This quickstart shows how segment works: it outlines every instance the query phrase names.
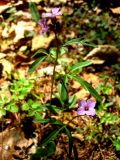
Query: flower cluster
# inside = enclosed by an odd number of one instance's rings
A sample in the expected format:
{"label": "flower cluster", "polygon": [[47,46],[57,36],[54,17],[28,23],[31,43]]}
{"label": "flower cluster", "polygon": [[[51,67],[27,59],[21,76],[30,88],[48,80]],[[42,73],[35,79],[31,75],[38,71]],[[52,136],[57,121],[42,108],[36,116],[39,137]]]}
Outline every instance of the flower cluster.
{"label": "flower cluster", "polygon": [[41,34],[44,34],[49,28],[49,26],[47,24],[46,19],[42,19],[38,21],[38,23],[41,27],[42,26]]}
{"label": "flower cluster", "polygon": [[89,115],[94,116],[96,113],[95,108],[94,110],[96,103],[94,100],[90,99],[86,101],[82,100],[80,100],[78,106],[79,104],[79,107],[77,111],[78,115]]}
{"label": "flower cluster", "polygon": [[60,8],[54,8],[50,11],[52,12],[47,13],[43,13],[42,15],[43,19],[39,20],[38,23],[41,27],[42,26],[41,34],[44,34],[49,28],[48,24],[47,26],[47,22],[46,18],[56,19],[56,16],[61,16],[62,14],[60,10]]}

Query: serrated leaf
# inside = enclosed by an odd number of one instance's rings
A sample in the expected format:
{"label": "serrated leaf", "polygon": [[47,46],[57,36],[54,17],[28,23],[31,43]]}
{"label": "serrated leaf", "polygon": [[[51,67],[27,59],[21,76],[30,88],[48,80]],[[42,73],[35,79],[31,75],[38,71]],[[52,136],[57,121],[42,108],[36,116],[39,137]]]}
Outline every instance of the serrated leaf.
{"label": "serrated leaf", "polygon": [[92,64],[92,62],[90,61],[84,61],[86,62],[81,62],[76,64],[71,67],[70,66],[70,70],[69,68],[70,72],[73,72],[79,69],[83,69],[82,68]]}
{"label": "serrated leaf", "polygon": [[30,68],[28,72],[30,73],[28,74],[32,74],[38,66],[46,57],[46,55],[44,56],[39,57],[34,63],[33,61],[32,66],[31,64]]}
{"label": "serrated leaf", "polygon": [[91,85],[92,84],[90,84],[86,81],[80,77],[79,77],[75,75],[69,75],[70,78],[80,83],[83,87],[89,91],[92,95],[93,96],[100,102],[102,101],[102,99],[100,95],[98,93]]}
{"label": "serrated leaf", "polygon": [[40,18],[40,16],[36,6],[34,2],[29,2],[29,6],[32,18],[37,24],[38,22],[38,21]]}

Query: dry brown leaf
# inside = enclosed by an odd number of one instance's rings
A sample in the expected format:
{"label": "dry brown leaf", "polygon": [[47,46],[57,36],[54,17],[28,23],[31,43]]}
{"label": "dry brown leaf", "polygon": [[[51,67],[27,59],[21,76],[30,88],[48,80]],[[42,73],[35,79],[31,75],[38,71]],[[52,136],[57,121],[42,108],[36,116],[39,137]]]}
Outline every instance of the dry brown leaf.
{"label": "dry brown leaf", "polygon": [[5,56],[6,58],[6,54],[2,53],[0,53],[0,59],[4,58]]}
{"label": "dry brown leaf", "polygon": [[1,59],[0,62],[3,66],[3,76],[6,77],[10,76],[14,68],[14,65],[12,63],[5,59]]}
{"label": "dry brown leaf", "polygon": [[89,91],[88,91],[83,88],[84,89],[82,89],[79,91],[75,93],[75,94],[78,100],[79,99],[84,99],[84,100],[88,99],[89,95],[90,95]]}
{"label": "dry brown leaf", "polygon": [[115,46],[107,45],[100,45],[96,48],[95,48],[87,54],[87,56],[83,59],[88,60],[89,60],[93,62],[93,64],[102,64],[107,61],[110,61],[112,58],[112,62],[117,61],[115,62],[119,61],[120,53],[120,52]]}
{"label": "dry brown leaf", "polygon": [[116,7],[118,8],[111,8],[111,11],[115,14],[120,14],[120,7]]}
{"label": "dry brown leaf", "polygon": [[33,22],[28,22],[20,21],[16,24],[18,25],[14,25],[14,28],[16,36],[15,35],[14,41],[15,43],[19,41],[20,39],[24,38],[24,35],[25,31],[33,31],[34,29],[35,23]]}
{"label": "dry brown leaf", "polygon": [[52,40],[56,37],[55,36],[54,34],[50,34],[48,38],[48,36],[40,35],[35,36],[32,40],[32,51],[35,50],[39,49],[40,48],[47,48]]}

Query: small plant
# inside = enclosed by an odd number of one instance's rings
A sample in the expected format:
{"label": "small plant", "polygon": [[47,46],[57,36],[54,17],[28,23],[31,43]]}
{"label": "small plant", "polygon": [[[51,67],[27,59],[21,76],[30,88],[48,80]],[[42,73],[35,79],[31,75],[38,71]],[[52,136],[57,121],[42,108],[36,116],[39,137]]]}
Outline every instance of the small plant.
{"label": "small plant", "polygon": [[[21,107],[20,107],[22,103],[24,103],[25,100],[28,95],[32,89],[33,87],[33,82],[29,80],[25,79],[21,79],[19,80],[15,80],[12,84],[11,82],[10,89],[11,95],[9,99],[7,96],[6,96],[2,94],[1,93],[0,99],[0,105],[1,103],[0,112],[0,117],[4,115],[6,115],[7,110],[8,111],[14,113],[16,113],[20,111],[21,109]],[[0,93],[5,92],[5,90],[4,90]]]}
{"label": "small plant", "polygon": [[[58,21],[57,17],[62,15],[62,13],[59,8],[54,8],[48,13],[43,13],[42,15],[42,19],[38,20],[38,24],[40,25],[41,29],[40,34],[47,34],[45,33],[49,30],[53,31],[55,35],[56,46],[52,48],[50,48],[49,53],[47,50],[39,49],[32,57],[37,54],[39,55],[40,52],[42,52],[44,56],[40,56],[30,67],[29,72],[31,75],[36,69],[39,64],[44,60],[50,59],[49,60],[49,61],[54,62],[52,78],[51,79],[51,88],[50,99],[50,103],[44,104],[42,108],[46,108],[52,112],[57,114],[59,112],[68,111],[76,105],[76,97],[74,96],[69,96],[69,80],[71,79],[77,81],[95,97],[97,101],[101,102],[103,100],[102,99],[94,88],[86,81],[82,78],[80,77],[79,73],[81,72],[82,68],[88,66],[92,64],[90,61],[76,62],[70,65],[69,63],[67,64],[62,63],[61,64],[59,60],[63,57],[62,56],[68,52],[67,46],[69,46],[73,44],[80,44],[84,45],[93,46],[83,40],[79,39],[72,39],[67,42],[63,44],[61,42],[59,38],[59,34],[62,30],[62,26],[60,22]],[[47,119],[43,118],[37,120],[38,122],[43,123],[49,123],[53,124],[57,126],[57,129],[52,131],[53,132],[49,133],[48,137],[45,137],[38,148],[37,152],[34,156],[33,154],[33,160],[35,156],[42,157],[45,159],[55,152],[55,143],[54,141],[61,132],[65,132],[67,134],[69,141],[69,158],[71,157],[73,142],[73,140],[71,132],[67,126],[67,125],[53,118],[49,117]],[[78,110],[78,114],[81,115],[85,115],[85,114],[94,116],[96,114],[94,109],[95,105],[95,101],[91,100],[86,101],[88,102],[82,101],[81,100],[82,105]],[[53,91],[53,87],[55,83],[56,77],[59,82],[58,87],[58,94],[54,93]],[[56,65],[60,63],[62,68],[63,67],[64,72],[57,72],[56,69]],[[59,100],[59,104],[55,105],[52,104],[53,95]],[[24,104],[22,108],[26,109],[27,108],[28,110],[28,104]],[[85,111],[86,106],[89,111]],[[50,24],[48,24],[48,20],[50,20]],[[84,111],[81,109],[82,108],[84,108]]]}

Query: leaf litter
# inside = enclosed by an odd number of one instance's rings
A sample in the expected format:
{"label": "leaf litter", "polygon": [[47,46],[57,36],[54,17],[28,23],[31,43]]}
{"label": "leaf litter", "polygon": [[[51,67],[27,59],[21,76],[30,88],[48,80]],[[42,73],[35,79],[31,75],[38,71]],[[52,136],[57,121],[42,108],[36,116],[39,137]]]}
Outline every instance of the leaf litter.
{"label": "leaf litter", "polygon": [[[1,67],[2,72],[1,73],[2,78],[0,82],[1,86],[7,86],[8,91],[4,92],[5,95],[10,98],[11,94],[9,91],[9,81],[11,81],[13,76],[17,79],[20,77],[32,78],[27,75],[28,68],[32,60],[28,58],[28,61],[25,60],[26,58],[22,58],[18,55],[20,52],[27,57],[28,56],[39,48],[49,48],[55,36],[51,33],[48,37],[42,38],[41,36],[37,36],[29,35],[30,32],[36,30],[34,29],[38,27],[30,20],[30,18],[26,13],[25,16],[29,19],[27,23],[23,16],[26,11],[21,11],[21,15],[15,17],[18,18],[10,22],[10,19],[3,15],[2,18],[4,18],[6,22],[2,22],[4,27],[1,30],[2,34],[0,42],[1,42],[0,52]],[[20,114],[8,114],[4,118],[0,120],[1,125],[0,130],[0,151],[1,159],[30,159],[31,154],[35,153],[37,144],[40,143],[42,138],[45,133],[51,131],[53,127],[49,123],[48,127],[38,123],[33,123],[31,119],[25,117],[25,114],[22,118]],[[86,135],[86,132],[89,132],[89,129],[84,131],[87,125],[89,127],[94,127],[94,123],[96,123],[93,118],[88,116],[84,117],[74,118],[78,114],[74,109],[69,112],[63,113],[59,113],[58,115],[52,116],[57,119],[66,124],[71,128],[74,139],[74,143],[72,156],[82,160],[91,159],[97,160],[102,158],[106,160],[110,158],[114,160],[118,160],[119,159],[117,155],[114,150],[113,146],[109,142],[106,144],[98,144],[84,139]],[[41,103],[45,103],[49,100],[50,86],[50,82],[51,66],[42,62],[35,74],[37,80],[35,82],[37,87],[33,89],[33,94],[40,95]],[[96,88],[99,83],[104,83],[104,79],[102,79],[98,76],[104,73],[110,75],[115,71],[111,66],[106,66],[102,63],[94,63],[97,65],[95,69],[94,66],[86,68],[81,76],[90,82]],[[56,143],[57,145],[55,155],[49,159],[65,159],[67,160],[68,140],[65,134],[62,134],[57,138]],[[79,85],[72,81],[71,80],[70,95],[76,94],[78,100],[83,98],[87,100],[91,95]],[[70,33],[66,26],[64,32],[63,39],[68,38],[73,38],[78,33],[71,24],[70,28],[71,26]],[[112,90],[111,97],[115,96],[115,102],[119,107],[120,102],[119,98],[118,91],[112,86]],[[76,46],[71,46],[69,55],[73,54],[73,47],[76,58],[80,59],[78,53],[81,53]],[[96,52],[91,55],[92,53],[86,54],[90,48],[84,48],[85,50],[82,55],[87,55],[85,58],[91,57],[95,58],[94,54],[99,57]],[[10,9],[9,3],[8,3],[0,9],[1,13],[5,13],[9,7]],[[45,72],[49,72],[43,74],[43,78],[39,78],[39,73],[42,69],[44,73]],[[31,127],[30,136],[24,128],[24,127],[29,128]],[[62,3],[67,4],[67,2],[65,1],[60,2],[52,1],[49,3]],[[12,5],[19,7],[20,4],[14,1]],[[75,12],[72,6],[70,11],[69,16]],[[30,51],[27,51],[27,49],[20,49],[25,45],[28,47]],[[80,134],[76,133],[76,128],[81,128]],[[69,2],[70,6],[77,5],[77,0],[75,3]],[[19,67],[15,67],[17,62],[16,57],[19,59]],[[25,6],[23,1],[22,4],[28,13],[28,8]],[[116,49],[111,54],[120,52]],[[79,3],[84,6],[85,5],[83,1]],[[57,92],[57,88],[54,87],[54,92]],[[42,1],[34,1],[39,4]],[[12,58],[9,53],[14,54]],[[113,78],[112,85],[115,83]],[[32,40],[28,38],[32,36]],[[23,63],[23,59],[27,62]],[[118,114],[120,110],[118,112],[115,108],[115,110]],[[107,54],[105,52],[101,54]],[[70,57],[70,58],[74,59],[74,57]],[[106,62],[106,59],[102,60]],[[115,10],[112,11],[115,12]],[[104,98],[107,99],[107,97]]]}

